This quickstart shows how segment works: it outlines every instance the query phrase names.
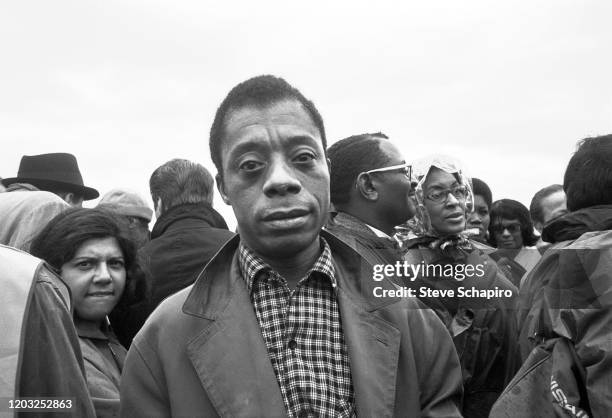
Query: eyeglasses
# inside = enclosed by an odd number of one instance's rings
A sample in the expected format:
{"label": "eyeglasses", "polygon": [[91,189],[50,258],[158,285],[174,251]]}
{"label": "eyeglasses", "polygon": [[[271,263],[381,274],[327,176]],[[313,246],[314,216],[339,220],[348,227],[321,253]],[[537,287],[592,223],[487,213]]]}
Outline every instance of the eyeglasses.
{"label": "eyeglasses", "polygon": [[402,170],[407,178],[410,180],[412,179],[412,167],[409,163],[405,163],[403,164],[395,165],[393,166],[375,169],[370,170],[365,172],[365,174],[370,174],[380,172],[385,172],[397,170]]}
{"label": "eyeglasses", "polygon": [[451,194],[459,201],[465,201],[468,196],[468,191],[467,187],[463,186],[457,186],[452,188],[435,190],[427,194],[425,197],[429,200],[436,203],[446,203],[448,199],[448,195]]}
{"label": "eyeglasses", "polygon": [[521,230],[521,225],[518,223],[512,223],[506,225],[500,224],[496,224],[491,226],[491,230],[495,233],[501,234],[507,229],[511,235],[520,232]]}

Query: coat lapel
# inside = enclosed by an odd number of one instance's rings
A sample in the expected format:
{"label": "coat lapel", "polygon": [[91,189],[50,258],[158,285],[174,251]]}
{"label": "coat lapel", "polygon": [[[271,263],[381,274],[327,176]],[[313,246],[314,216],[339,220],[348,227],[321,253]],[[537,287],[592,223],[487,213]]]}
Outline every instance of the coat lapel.
{"label": "coat lapel", "polygon": [[376,313],[368,312],[360,306],[354,303],[345,292],[339,291],[339,298],[340,310],[345,340],[348,348],[358,417],[359,416],[385,417],[394,415],[396,376],[398,364],[400,341],[400,331],[387,322],[377,317]]}
{"label": "coat lapel", "polygon": [[335,269],[338,281],[338,299],[343,331],[349,354],[356,406],[358,416],[388,417],[394,415],[395,397],[403,394],[396,394],[396,380],[399,358],[401,334],[399,330],[381,317],[377,310],[396,302],[391,298],[373,298],[372,293],[374,287],[393,288],[392,284],[387,281],[377,282],[372,279],[373,266],[351,248],[329,233],[322,231],[322,235],[331,246],[335,262]]}
{"label": "coat lapel", "polygon": [[[226,259],[224,276],[209,273],[220,273],[213,265],[195,285],[190,298],[184,306],[184,311],[200,318],[203,324],[201,333],[187,344],[187,354],[209,398],[221,416],[252,416],[256,412],[265,417],[286,415],[282,397],[245,284],[240,278],[235,257],[229,270]],[[214,285],[213,281],[224,281],[220,286]],[[209,304],[201,304],[202,298],[207,299]]]}

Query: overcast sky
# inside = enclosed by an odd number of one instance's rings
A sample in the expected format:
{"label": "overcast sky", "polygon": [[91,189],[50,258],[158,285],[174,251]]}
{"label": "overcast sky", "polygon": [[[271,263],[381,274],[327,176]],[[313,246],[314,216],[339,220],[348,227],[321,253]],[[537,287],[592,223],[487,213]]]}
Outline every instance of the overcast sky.
{"label": "overcast sky", "polygon": [[[215,173],[208,152],[208,133],[217,105],[235,84],[254,75],[269,73],[284,77],[314,101],[324,118],[330,143],[356,133],[383,131],[399,146],[408,161],[433,153],[448,153],[463,161],[469,172],[490,184],[494,199],[514,198],[528,205],[532,195],[541,187],[562,181],[563,172],[578,139],[612,132],[612,2],[607,0],[483,1],[274,1],[64,1],[19,1],[4,1],[0,7],[0,177],[15,177],[21,156],[51,152],[70,152],[76,155],[86,184],[104,193],[115,187],[133,188],[150,200],[147,181],[154,168],[175,157],[197,160]],[[236,224],[231,210],[216,197],[216,205],[232,227]]]}

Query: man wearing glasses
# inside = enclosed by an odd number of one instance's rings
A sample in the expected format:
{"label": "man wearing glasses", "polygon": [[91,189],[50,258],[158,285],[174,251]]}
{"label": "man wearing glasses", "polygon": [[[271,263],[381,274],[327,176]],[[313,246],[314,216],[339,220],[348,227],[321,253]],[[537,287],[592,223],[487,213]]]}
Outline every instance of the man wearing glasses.
{"label": "man wearing glasses", "polygon": [[411,197],[411,177],[412,167],[406,163],[397,147],[382,133],[371,133],[352,136],[338,141],[329,148],[328,155],[331,165],[331,200],[338,212],[336,216],[328,223],[327,229],[340,237],[367,257],[369,261],[375,264],[393,264],[401,258],[396,242],[393,238],[395,226],[402,224],[415,215],[415,207]]}

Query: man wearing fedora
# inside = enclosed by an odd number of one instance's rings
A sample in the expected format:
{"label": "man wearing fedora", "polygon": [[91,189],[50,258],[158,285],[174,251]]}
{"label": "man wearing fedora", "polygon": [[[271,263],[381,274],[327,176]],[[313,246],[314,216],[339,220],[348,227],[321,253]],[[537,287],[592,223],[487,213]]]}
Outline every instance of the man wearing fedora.
{"label": "man wearing fedora", "polygon": [[82,207],[82,201],[96,199],[100,195],[96,189],[85,186],[75,156],[68,153],[49,153],[22,157],[19,168],[17,177],[2,179],[2,184],[7,187],[7,191],[18,190],[34,190],[24,185],[30,185],[39,190],[46,191],[56,194],[72,207]]}
{"label": "man wearing fedora", "polygon": [[84,186],[82,178],[76,159],[72,154],[64,153],[53,153],[22,157],[17,177],[2,179],[1,183],[8,188],[5,193],[0,193],[0,243],[28,251],[32,239],[52,218],[71,207],[81,207],[83,200],[89,200],[97,198],[99,194],[97,190]]}

